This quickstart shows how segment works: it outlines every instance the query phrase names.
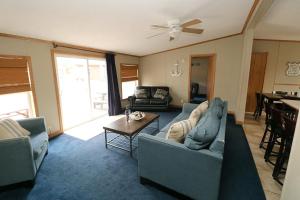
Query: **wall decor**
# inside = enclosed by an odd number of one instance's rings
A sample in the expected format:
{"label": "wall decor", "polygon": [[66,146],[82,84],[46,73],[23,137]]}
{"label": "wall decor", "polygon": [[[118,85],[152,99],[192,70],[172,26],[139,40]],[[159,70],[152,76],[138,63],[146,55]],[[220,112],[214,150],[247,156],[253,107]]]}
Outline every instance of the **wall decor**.
{"label": "wall decor", "polygon": [[[178,77],[182,75],[183,73],[182,67],[181,66],[178,60],[177,60],[175,64],[174,65],[174,66],[171,71],[171,76],[176,77]],[[182,59],[181,62],[182,65],[184,63],[184,59]]]}
{"label": "wall decor", "polygon": [[289,62],[287,63],[288,67],[286,73],[287,76],[300,76],[300,62]]}

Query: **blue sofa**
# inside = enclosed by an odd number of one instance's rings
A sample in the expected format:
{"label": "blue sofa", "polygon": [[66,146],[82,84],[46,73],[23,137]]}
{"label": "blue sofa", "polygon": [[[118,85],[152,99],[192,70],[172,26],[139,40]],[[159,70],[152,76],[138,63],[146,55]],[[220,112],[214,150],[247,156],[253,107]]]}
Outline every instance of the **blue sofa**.
{"label": "blue sofa", "polygon": [[197,150],[192,150],[188,148],[183,144],[164,139],[167,131],[172,123],[182,120],[187,119],[194,108],[195,108],[199,105],[187,103],[183,105],[182,112],[171,122],[160,131],[157,135],[153,135],[142,133],[138,136],[138,172],[142,182],[149,180],[186,196],[194,199],[217,200],[219,191],[224,148],[225,142],[225,134],[227,114],[227,102],[224,102],[220,127],[217,135],[208,148]]}
{"label": "blue sofa", "polygon": [[48,134],[46,130],[45,119],[40,117],[38,118],[34,118],[28,119],[18,120],[18,123],[24,128],[31,132],[30,137],[15,138],[11,139],[0,140],[0,186],[3,186],[21,182],[29,181],[34,184],[35,177],[38,170],[44,158],[48,151]]}

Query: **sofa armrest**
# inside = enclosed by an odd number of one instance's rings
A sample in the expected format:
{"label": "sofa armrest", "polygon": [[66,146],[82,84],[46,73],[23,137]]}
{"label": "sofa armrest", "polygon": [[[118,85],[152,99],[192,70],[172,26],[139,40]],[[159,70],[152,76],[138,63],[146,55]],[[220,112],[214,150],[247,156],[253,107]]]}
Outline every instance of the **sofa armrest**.
{"label": "sofa armrest", "polygon": [[191,113],[199,104],[188,103],[184,103],[183,106],[182,111],[183,109],[183,112],[187,113]]}
{"label": "sofa armrest", "polygon": [[46,128],[45,119],[42,117],[38,117],[36,118],[31,118],[18,120],[18,122],[22,127],[31,132],[31,134],[37,134],[43,132],[47,132]]}
{"label": "sofa armrest", "polygon": [[168,94],[165,98],[166,104],[169,105],[172,100],[172,97],[169,95]]}
{"label": "sofa armrest", "polygon": [[221,174],[222,162],[222,155],[208,150],[207,149],[198,151],[190,150],[182,144],[171,141],[158,137],[141,133],[138,137],[138,168],[139,176],[150,180],[186,195],[195,199],[217,199],[218,195]]}
{"label": "sofa armrest", "polygon": [[129,96],[128,99],[130,107],[132,107],[134,104],[136,98],[133,94],[133,96]]}
{"label": "sofa armrest", "polygon": [[34,163],[32,146],[31,146],[29,137],[24,137],[16,138],[0,140],[0,158],[1,162],[0,169],[0,186],[28,180],[34,179],[36,172],[36,168]]}

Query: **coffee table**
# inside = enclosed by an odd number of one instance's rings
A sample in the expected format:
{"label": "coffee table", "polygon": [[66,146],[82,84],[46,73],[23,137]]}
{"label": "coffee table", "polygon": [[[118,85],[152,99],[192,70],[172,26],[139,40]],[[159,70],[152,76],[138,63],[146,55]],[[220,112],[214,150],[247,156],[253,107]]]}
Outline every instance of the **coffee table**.
{"label": "coffee table", "polygon": [[[131,157],[132,157],[133,149],[132,140],[137,136],[139,132],[145,128],[150,124],[155,121],[157,122],[157,126],[155,130],[159,130],[159,115],[154,113],[145,113],[145,117],[139,121],[131,120],[128,123],[125,116],[115,121],[104,126],[103,127],[103,128],[105,132],[105,147],[112,146],[129,152]],[[127,139],[129,140],[129,149],[117,144],[118,143],[114,143],[114,140],[118,138],[119,136],[123,136]],[[115,133],[119,135],[115,137],[109,140],[108,141],[107,134],[110,133]]]}

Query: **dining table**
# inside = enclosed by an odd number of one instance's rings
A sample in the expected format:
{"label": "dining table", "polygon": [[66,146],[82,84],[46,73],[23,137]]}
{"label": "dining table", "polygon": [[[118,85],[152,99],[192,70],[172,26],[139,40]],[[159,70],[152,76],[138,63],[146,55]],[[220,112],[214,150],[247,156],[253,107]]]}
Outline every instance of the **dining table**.
{"label": "dining table", "polygon": [[298,115],[300,108],[300,101],[295,100],[291,100],[283,99],[284,100],[280,100],[284,105],[284,107],[288,107],[293,110],[295,110],[296,114]]}
{"label": "dining table", "polygon": [[275,101],[279,101],[283,99],[293,100],[298,101],[300,101],[300,97],[295,95],[285,94],[268,93],[267,93],[262,93],[262,97],[264,101],[266,98],[268,102],[269,101],[271,103]]}
{"label": "dining table", "polygon": [[300,102],[300,97],[296,96],[297,95],[284,94],[268,93],[261,93],[261,101],[259,111],[260,109],[259,115],[260,117],[264,106],[264,102],[266,101],[272,104],[272,103],[277,102],[284,103],[279,101],[284,100],[291,100]]}

